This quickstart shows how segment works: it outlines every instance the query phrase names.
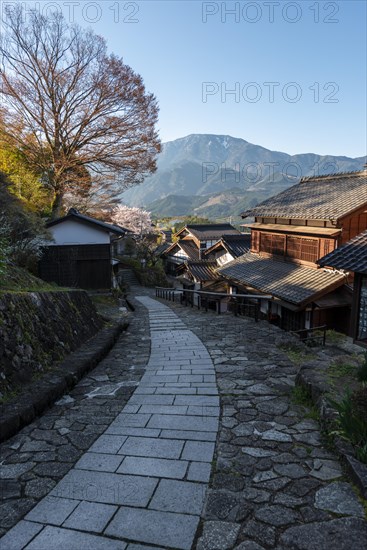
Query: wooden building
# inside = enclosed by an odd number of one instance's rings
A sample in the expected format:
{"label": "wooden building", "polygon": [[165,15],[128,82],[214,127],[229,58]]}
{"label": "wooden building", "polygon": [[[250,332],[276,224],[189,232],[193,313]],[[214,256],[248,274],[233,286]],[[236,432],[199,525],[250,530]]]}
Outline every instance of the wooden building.
{"label": "wooden building", "polygon": [[229,262],[250,251],[251,245],[251,236],[249,232],[245,234],[231,235],[224,235],[219,241],[205,251],[203,255],[205,260],[216,262],[217,266],[222,266]]}
{"label": "wooden building", "polygon": [[50,222],[47,225],[53,239],[44,249],[44,253],[39,263],[39,274],[42,279],[50,282],[54,282],[62,286],[90,289],[109,289],[113,287],[115,278],[114,267],[118,262],[113,259],[112,248],[114,241],[121,239],[129,232],[125,229],[81,214],[76,210],[71,208],[67,215]]}
{"label": "wooden building", "polygon": [[353,338],[355,342],[367,348],[367,230],[366,230],[324,257],[317,261],[320,266],[328,266],[345,271],[346,277],[351,271],[354,275],[353,286],[353,300],[350,327],[350,334]]}
{"label": "wooden building", "polygon": [[237,236],[242,234],[230,224],[212,224],[194,225],[188,224],[174,235],[175,242],[161,255],[164,260],[166,272],[172,275],[176,275],[177,268],[186,262],[192,261],[194,262],[206,260],[204,253],[215,244],[222,239],[223,236]]}
{"label": "wooden building", "polygon": [[242,214],[243,218],[253,217],[254,221],[246,225],[251,231],[251,251],[218,269],[218,273],[232,286],[243,291],[255,291],[273,295],[272,301],[264,300],[261,307],[262,313],[285,329],[297,330],[325,324],[340,331],[348,332],[351,298],[346,276],[331,270],[320,269],[317,263],[319,259],[367,228],[367,171],[363,171],[304,178],[298,184],[267,200]]}

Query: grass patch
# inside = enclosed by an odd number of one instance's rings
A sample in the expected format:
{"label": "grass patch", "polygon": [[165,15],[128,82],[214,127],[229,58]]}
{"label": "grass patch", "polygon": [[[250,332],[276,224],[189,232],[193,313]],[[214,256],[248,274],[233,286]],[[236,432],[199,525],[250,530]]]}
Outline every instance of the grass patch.
{"label": "grass patch", "polygon": [[16,266],[8,266],[5,272],[0,279],[0,292],[34,292],[49,291],[66,290],[53,283],[48,283],[34,276],[26,270]]}
{"label": "grass patch", "polygon": [[326,331],[326,343],[334,343],[332,344],[342,343],[346,341],[347,339],[346,335],[343,334],[332,329],[330,329]]}
{"label": "grass patch", "polygon": [[118,305],[118,299],[117,297],[110,294],[106,295],[102,295],[92,294],[90,297],[93,303],[97,305],[106,306],[114,306]]}
{"label": "grass patch", "polygon": [[305,411],[304,417],[317,421],[319,421],[319,413],[316,407],[313,402],[311,394],[309,390],[302,386],[296,385],[291,392],[291,402],[296,405],[304,407],[308,410]]}
{"label": "grass patch", "polygon": [[[331,362],[326,372],[326,377],[327,381],[332,388],[337,390],[340,395],[346,387],[355,387],[358,383],[359,369],[357,364],[352,360],[348,362],[348,358],[340,357]],[[363,371],[361,376],[365,376],[365,372]],[[366,376],[367,374],[367,367],[366,369]]]}
{"label": "grass patch", "polygon": [[294,404],[306,406],[312,405],[312,399],[311,394],[307,389],[302,386],[297,385],[292,389],[291,394],[291,400]]}
{"label": "grass patch", "polygon": [[298,366],[299,366],[306,362],[315,358],[315,355],[307,351],[302,344],[298,344],[291,342],[287,343],[278,344],[278,348],[285,352],[291,362]]}

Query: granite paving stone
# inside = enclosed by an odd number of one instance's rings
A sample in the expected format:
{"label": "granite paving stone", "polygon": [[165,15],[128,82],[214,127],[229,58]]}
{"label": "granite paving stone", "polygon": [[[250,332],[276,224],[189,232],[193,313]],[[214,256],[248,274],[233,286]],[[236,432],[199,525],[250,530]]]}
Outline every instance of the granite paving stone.
{"label": "granite paving stone", "polygon": [[193,416],[165,415],[153,414],[147,426],[147,427],[151,428],[172,429],[198,431],[216,431],[218,428],[218,420],[215,418],[207,416]]}
{"label": "granite paving stone", "polygon": [[149,505],[149,509],[196,515],[200,515],[203,505],[206,489],[206,484],[187,482],[189,481],[181,481],[162,479],[159,484]]}
{"label": "granite paving stone", "polygon": [[184,478],[189,463],[182,460],[170,460],[159,458],[151,458],[132,456],[126,456],[118,470],[118,473],[120,473],[158,477],[180,479]]}
{"label": "granite paving stone", "polygon": [[137,437],[130,436],[121,448],[118,454],[137,456],[141,456],[174,459],[179,458],[183,447],[184,443],[180,441],[159,438]]}
{"label": "granite paving stone", "polygon": [[47,526],[26,548],[29,550],[83,550],[89,548],[95,550],[125,550],[127,546],[126,542],[114,540],[110,538],[93,535],[86,533],[82,533],[78,531]]}
{"label": "granite paving stone", "polygon": [[51,496],[47,496],[34,508],[28,513],[25,519],[29,521],[35,521],[39,523],[48,523],[54,525],[61,525],[72,512],[78,504],[78,500],[73,500],[66,498],[60,498]]}
{"label": "granite paving stone", "polygon": [[192,545],[199,521],[199,516],[179,514],[150,510],[141,510],[134,508],[130,508],[122,507],[108,526],[105,534],[117,537],[159,545],[164,543],[164,547],[175,548],[185,550],[190,550]]}
{"label": "granite paving stone", "polygon": [[186,441],[182,454],[182,459],[201,462],[211,462],[213,458],[215,445],[214,443],[198,441]]}
{"label": "granite paving stone", "polygon": [[187,480],[194,481],[205,482],[205,483],[209,482],[211,471],[211,464],[203,462],[191,462],[187,476]]}
{"label": "granite paving stone", "polygon": [[75,468],[78,469],[90,470],[106,472],[115,472],[121,463],[123,457],[110,454],[97,453],[93,452],[87,452],[82,456],[80,460],[76,463]]}
{"label": "granite paving stone", "polygon": [[22,520],[4,535],[0,540],[1,544],[1,548],[5,550],[20,550],[26,546],[42,529],[44,525],[28,521]]}
{"label": "granite paving stone", "polygon": [[105,453],[107,452],[113,454],[117,453],[127,438],[126,436],[114,435],[101,435],[95,442],[91,447],[89,451],[96,453]]}
{"label": "granite paving stone", "polygon": [[101,533],[118,508],[117,506],[84,501],[79,504],[63,524],[63,527],[79,530]]}
{"label": "granite paving stone", "polygon": [[145,507],[149,501],[157,484],[157,480],[148,477],[124,475],[120,474],[82,470],[73,469],[65,476],[51,492],[52,495],[62,497],[68,499],[76,499],[111,504],[138,506]]}

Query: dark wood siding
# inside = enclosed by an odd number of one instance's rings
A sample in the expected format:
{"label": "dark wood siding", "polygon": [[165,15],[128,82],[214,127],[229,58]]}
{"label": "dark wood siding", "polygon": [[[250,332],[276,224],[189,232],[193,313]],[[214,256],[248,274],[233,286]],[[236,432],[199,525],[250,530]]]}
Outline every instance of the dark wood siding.
{"label": "dark wood siding", "polygon": [[343,228],[340,245],[345,243],[366,229],[367,229],[367,214],[364,207],[363,211],[357,212],[349,216],[345,217],[342,221],[342,226]]}
{"label": "dark wood siding", "polygon": [[49,282],[54,282],[62,286],[89,289],[109,289],[111,286],[111,264],[110,245],[86,245],[64,246],[53,246],[45,248],[43,256],[39,263],[39,274],[41,278]]}
{"label": "dark wood siding", "polygon": [[260,240],[260,232],[258,231],[252,230],[251,233],[251,251],[255,252],[259,252],[260,244],[259,246]]}

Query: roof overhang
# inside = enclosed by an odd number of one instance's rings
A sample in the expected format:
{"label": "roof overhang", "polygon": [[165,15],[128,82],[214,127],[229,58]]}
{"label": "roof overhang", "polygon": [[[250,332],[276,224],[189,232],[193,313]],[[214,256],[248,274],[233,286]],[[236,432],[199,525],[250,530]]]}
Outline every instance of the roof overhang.
{"label": "roof overhang", "polygon": [[337,236],[341,233],[342,229],[340,228],[313,227],[311,226],[302,226],[279,224],[269,224],[265,223],[255,222],[248,224],[243,224],[243,226],[254,230],[259,230],[275,232],[300,234],[304,234],[318,236],[327,236],[332,237]]}

